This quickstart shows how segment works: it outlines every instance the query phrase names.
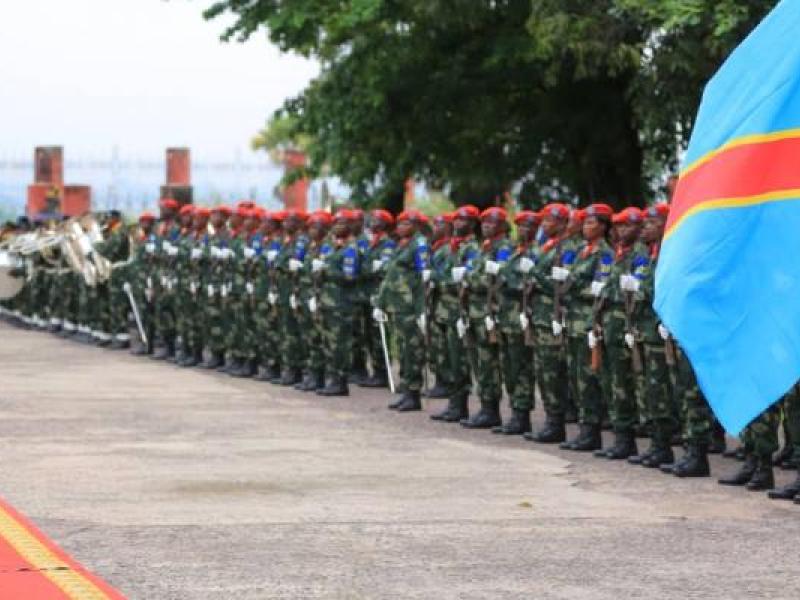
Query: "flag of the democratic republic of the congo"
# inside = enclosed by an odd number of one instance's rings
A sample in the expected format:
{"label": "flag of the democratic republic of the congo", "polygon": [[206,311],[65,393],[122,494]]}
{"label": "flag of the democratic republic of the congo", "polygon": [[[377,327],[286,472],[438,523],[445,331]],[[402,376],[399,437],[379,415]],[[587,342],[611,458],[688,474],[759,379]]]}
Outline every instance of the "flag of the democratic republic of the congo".
{"label": "flag of the democratic republic of the congo", "polygon": [[700,386],[727,432],[736,433],[788,392],[800,377],[800,0],[783,0],[734,52],[707,85],[672,204],[656,274],[655,309],[687,355],[694,368]]}

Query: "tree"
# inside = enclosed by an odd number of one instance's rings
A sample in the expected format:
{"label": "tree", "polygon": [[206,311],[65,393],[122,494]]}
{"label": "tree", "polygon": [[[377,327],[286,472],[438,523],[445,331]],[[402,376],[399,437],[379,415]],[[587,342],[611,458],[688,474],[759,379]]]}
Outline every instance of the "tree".
{"label": "tree", "polygon": [[399,209],[404,182],[410,175],[446,188],[455,203],[492,204],[516,184],[521,184],[526,204],[537,205],[554,198],[587,202],[603,199],[617,205],[645,202],[662,183],[686,143],[703,84],[730,51],[775,2],[744,0],[516,0],[300,0],[280,3],[273,0],[220,0],[205,13],[209,19],[229,11],[237,18],[222,37],[243,40],[265,27],[271,41],[281,49],[321,60],[322,72],[297,98],[288,99],[278,116],[288,127],[286,135],[314,140],[309,146],[312,171],[323,163],[352,187],[357,200]]}

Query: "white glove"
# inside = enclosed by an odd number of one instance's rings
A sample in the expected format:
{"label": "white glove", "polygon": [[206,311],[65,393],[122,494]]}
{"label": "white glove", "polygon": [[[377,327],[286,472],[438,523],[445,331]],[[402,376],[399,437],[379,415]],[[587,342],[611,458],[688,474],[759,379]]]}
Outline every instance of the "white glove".
{"label": "white glove", "polygon": [[568,279],[570,273],[568,269],[561,267],[553,267],[551,271],[551,277],[554,281],[563,282]]}
{"label": "white glove", "polygon": [[191,281],[189,286],[190,292],[193,295],[195,295],[197,291],[197,284],[193,281]]}
{"label": "white glove", "polygon": [[290,306],[293,310],[297,310],[299,306],[299,303],[297,298],[295,294],[291,294],[289,300]]}
{"label": "white glove", "polygon": [[320,259],[313,259],[312,262],[312,272],[316,273],[324,269],[325,269],[326,265],[325,261]]}
{"label": "white glove", "polygon": [[148,302],[152,302],[154,295],[153,289],[148,287],[145,291],[145,296]]}
{"label": "white glove", "polygon": [[289,265],[289,270],[294,273],[298,271],[302,268],[303,264],[301,261],[294,259],[290,259],[289,262],[288,267]]}
{"label": "white glove", "polygon": [[493,331],[495,327],[495,323],[494,319],[490,316],[486,316],[484,320],[485,325],[487,332],[489,332]]}
{"label": "white glove", "polygon": [[162,250],[167,254],[169,254],[171,246],[171,245],[168,241],[164,241],[162,244]]}
{"label": "white glove", "polygon": [[594,331],[589,331],[587,337],[588,341],[588,345],[590,349],[594,349],[597,346],[598,342],[597,336],[595,335]]}
{"label": "white glove", "polygon": [[222,298],[226,298],[228,296],[229,290],[227,284],[223,284],[220,289],[221,294]]}
{"label": "white glove", "polygon": [[526,331],[529,327],[530,325],[530,321],[528,317],[524,313],[520,313],[519,315],[519,319],[522,331]]}
{"label": "white glove", "polygon": [[553,334],[556,338],[557,337],[561,336],[564,327],[563,327],[562,323],[559,322],[553,319],[552,324],[552,328]]}
{"label": "white glove", "polygon": [[203,256],[203,252],[202,249],[198,248],[193,248],[191,251],[191,259],[195,260],[199,260]]}
{"label": "white glove", "polygon": [[220,252],[218,247],[212,246],[209,251],[211,257],[215,259],[221,258],[220,257]]}
{"label": "white glove", "polygon": [[166,249],[166,253],[170,256],[173,257],[178,255],[179,249],[178,247],[173,245],[169,245]]}
{"label": "white glove", "polygon": [[527,257],[522,257],[518,264],[519,271],[525,274],[529,273],[535,265],[534,261]]}
{"label": "white glove", "polygon": [[316,313],[317,309],[317,300],[315,296],[313,296],[309,299],[308,303],[308,307],[310,312],[312,313]]}
{"label": "white glove", "polygon": [[500,270],[500,263],[488,259],[485,263],[485,273],[492,275],[497,275]]}
{"label": "white glove", "polygon": [[209,284],[207,287],[207,294],[209,298],[212,298],[215,294],[215,289],[214,285]]}
{"label": "white glove", "polygon": [[153,282],[151,277],[147,277],[146,283],[146,287],[149,289],[152,289],[153,287]]}
{"label": "white glove", "polygon": [[658,332],[661,337],[666,342],[669,338],[670,340],[671,335],[670,331],[662,324],[658,324]]}
{"label": "white glove", "polygon": [[605,282],[599,281],[593,281],[591,285],[591,295],[595,297],[599,297],[602,293],[605,286]]}
{"label": "white glove", "polygon": [[229,248],[226,248],[222,250],[223,256],[223,258],[227,260],[233,258],[235,254],[233,250]]}
{"label": "white glove", "polygon": [[426,269],[422,271],[422,281],[426,283],[430,281],[431,275],[431,270],[427,269]]}
{"label": "white glove", "polygon": [[151,242],[148,242],[145,246],[146,253],[153,254],[155,253],[155,244]]}
{"label": "white glove", "polygon": [[455,283],[461,283],[467,271],[466,267],[454,267],[451,271],[452,277]]}
{"label": "white glove", "polygon": [[248,247],[244,249],[243,253],[245,258],[247,259],[251,259],[256,255],[256,251],[253,249]]}
{"label": "white glove", "polygon": [[623,291],[630,292],[636,292],[639,290],[640,284],[638,279],[631,275],[626,274],[620,276],[619,281],[620,287]]}
{"label": "white glove", "polygon": [[132,290],[131,285],[129,282],[125,282],[123,286],[123,290],[127,295],[127,293],[131,293]]}
{"label": "white glove", "polygon": [[277,256],[278,255],[278,251],[273,249],[274,250],[271,250],[267,251],[266,255],[269,262],[273,262]]}
{"label": "white glove", "polygon": [[467,332],[469,325],[461,318],[459,318],[456,323],[458,338],[464,338]]}
{"label": "white glove", "polygon": [[168,280],[166,275],[162,275],[160,278],[160,285],[165,288],[168,287]]}
{"label": "white glove", "polygon": [[383,268],[384,262],[381,260],[376,259],[372,261],[372,268],[373,272],[375,272],[379,271]]}
{"label": "white glove", "polygon": [[255,287],[253,283],[249,281],[246,284],[246,290],[247,294],[252,295],[253,295],[255,291]]}
{"label": "white glove", "polygon": [[385,322],[389,319],[386,314],[382,309],[378,308],[374,308],[372,313],[373,319],[377,322]]}
{"label": "white glove", "polygon": [[631,349],[634,347],[635,343],[635,338],[633,334],[631,333],[626,333],[624,336],[624,340],[626,345]]}
{"label": "white glove", "polygon": [[273,292],[269,292],[267,296],[268,302],[270,305],[274,305],[278,302],[278,297],[277,293]]}
{"label": "white glove", "polygon": [[425,314],[423,312],[417,319],[417,324],[422,333],[424,334],[426,333],[427,325],[427,319]]}

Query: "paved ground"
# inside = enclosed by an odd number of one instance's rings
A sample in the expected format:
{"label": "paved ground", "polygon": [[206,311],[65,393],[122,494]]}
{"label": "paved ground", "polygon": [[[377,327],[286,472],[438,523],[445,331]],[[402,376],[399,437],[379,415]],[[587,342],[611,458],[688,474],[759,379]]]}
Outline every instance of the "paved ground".
{"label": "paved ground", "polygon": [[[78,560],[133,599],[244,600],[274,598],[408,599],[606,598],[798,598],[800,575],[796,553],[800,530],[800,507],[770,501],[762,495],[719,487],[713,480],[681,481],[652,471],[432,422],[423,414],[398,415],[385,410],[388,395],[357,390],[350,399],[324,399],[276,387],[173,366],[79,345],[41,333],[23,332],[0,323],[0,493]],[[739,463],[715,459],[715,475],[732,469]]]}

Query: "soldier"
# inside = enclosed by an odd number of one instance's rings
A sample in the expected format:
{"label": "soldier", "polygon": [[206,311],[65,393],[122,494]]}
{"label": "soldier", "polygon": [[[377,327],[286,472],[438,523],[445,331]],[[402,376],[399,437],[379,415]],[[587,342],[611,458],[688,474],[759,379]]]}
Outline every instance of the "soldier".
{"label": "soldier", "polygon": [[745,453],[745,461],[739,470],[731,476],[720,478],[717,482],[722,485],[739,486],[744,486],[751,491],[760,491],[774,488],[774,475],[772,461],[772,454],[778,450],[779,405],[777,404],[766,410],[749,424],[745,429],[741,437]]}
{"label": "soldier", "polygon": [[172,290],[175,316],[176,344],[175,361],[179,365],[185,362],[187,356],[193,352],[191,345],[191,305],[195,303],[190,288],[191,250],[194,244],[193,237],[194,232],[193,227],[195,209],[193,205],[188,204],[181,207],[178,212],[179,235],[174,245],[177,249],[177,254],[172,262],[169,276],[173,282]]}
{"label": "soldier", "polygon": [[423,392],[424,396],[434,399],[449,397],[452,383],[447,356],[446,335],[446,324],[434,319],[439,298],[438,286],[437,281],[451,268],[449,264],[449,242],[452,235],[452,215],[445,213],[436,216],[433,220],[433,228],[431,240],[431,262],[432,278],[426,283],[425,294],[425,309],[426,319],[429,325],[427,329],[426,349],[428,369],[434,374],[434,386]]}
{"label": "soldier", "polygon": [[[370,351],[370,340],[369,335],[372,329],[367,324],[372,321],[370,298],[373,286],[369,285],[364,278],[360,277],[357,284],[356,303],[356,311],[354,319],[353,354],[353,364],[349,379],[349,383],[361,384],[371,378],[367,369],[367,359],[371,358]],[[365,214],[363,210],[356,208],[349,211],[351,228],[361,255],[361,261],[365,266],[369,265],[367,256],[370,249],[370,238],[364,230],[365,222]]]}
{"label": "soldier", "polygon": [[587,452],[601,448],[601,424],[604,405],[603,392],[598,375],[592,368],[591,349],[587,340],[593,329],[596,313],[599,308],[597,302],[607,282],[614,254],[607,238],[611,226],[612,208],[606,204],[596,203],[586,208],[582,228],[583,245],[579,248],[568,279],[570,287],[566,297],[567,354],[568,376],[572,379],[571,386],[575,391],[580,428],[577,437],[560,445],[562,449]]}
{"label": "soldier", "polygon": [[[800,455],[800,387],[796,384],[786,397],[783,403],[783,414],[785,421],[785,445],[791,449],[791,454],[785,457],[780,465],[784,470],[798,469],[798,459]],[[768,497],[772,499],[782,499],[789,500],[794,499],[796,503],[800,503],[797,498],[800,493],[800,471],[795,480],[780,488],[768,492]]]}
{"label": "soldier", "polygon": [[103,329],[110,337],[109,344],[112,349],[121,349],[128,348],[130,344],[130,337],[128,333],[128,324],[129,302],[123,288],[127,276],[125,270],[130,253],[130,241],[127,229],[119,211],[114,210],[109,213],[109,220],[107,224],[107,236],[105,240],[94,244],[94,251],[98,253],[111,263],[111,274],[106,291],[108,295],[107,312],[101,318]]}
{"label": "soldier", "polygon": [[146,341],[139,336],[136,344],[131,346],[131,353],[138,356],[152,354],[153,341],[152,279],[151,274],[151,268],[153,257],[155,253],[155,215],[145,210],[138,219],[139,227],[133,251],[133,260],[128,272],[128,282],[139,312],[143,330],[146,336]]}
{"label": "soldier", "polygon": [[203,277],[205,285],[205,303],[204,316],[206,337],[207,357],[201,366],[207,369],[220,369],[225,367],[226,336],[229,325],[226,323],[222,293],[223,288],[226,284],[226,272],[229,267],[228,258],[229,232],[227,226],[227,221],[232,211],[228,206],[220,205],[211,210],[210,222],[213,230],[208,239],[208,245],[204,253],[208,265]]}
{"label": "soldier", "polygon": [[560,304],[563,294],[562,287],[570,274],[566,265],[571,263],[563,259],[562,254],[567,251],[574,253],[571,247],[564,248],[570,209],[562,203],[550,203],[542,209],[542,227],[547,239],[539,249],[535,267],[530,272],[531,284],[534,288],[535,300],[532,315],[535,350],[534,355],[535,375],[546,414],[546,423],[540,431],[523,434],[526,439],[541,443],[559,443],[565,441],[565,399],[567,384],[563,353],[565,319]]}
{"label": "soldier", "polygon": [[254,209],[254,203],[250,201],[239,201],[230,222],[230,240],[229,249],[232,253],[228,267],[226,285],[223,291],[223,301],[225,308],[225,321],[229,326],[226,344],[230,356],[230,360],[225,371],[229,375],[239,377],[249,377],[255,374],[256,366],[252,361],[254,353],[248,348],[249,309],[249,296],[247,286],[250,268],[255,251],[251,246],[258,222]]}
{"label": "soldier", "polygon": [[348,376],[352,366],[353,322],[355,318],[357,289],[356,285],[359,275],[361,257],[352,228],[352,215],[348,209],[341,209],[335,214],[331,236],[330,248],[320,248],[320,257],[312,260],[312,275],[318,278],[320,289],[319,299],[322,321],[322,333],[325,348],[327,381],[323,388],[315,392],[322,396],[349,396]]}
{"label": "soldier", "polygon": [[678,428],[674,403],[674,393],[670,380],[666,344],[658,332],[658,318],[652,307],[655,294],[655,269],[666,222],[669,212],[669,204],[659,204],[645,210],[642,232],[642,240],[650,249],[650,270],[642,285],[643,301],[638,303],[639,309],[636,314],[636,327],[644,352],[644,388],[638,393],[640,419],[649,425],[651,442],[649,450],[645,454],[629,457],[628,462],[651,468],[675,462],[671,445],[673,436]]}
{"label": "soldier", "polygon": [[283,365],[283,371],[280,378],[271,382],[279,385],[292,386],[302,381],[302,371],[306,361],[304,341],[296,317],[296,312],[299,307],[298,282],[299,273],[303,265],[308,240],[303,231],[304,222],[306,217],[305,213],[295,210],[291,210],[286,213],[283,225],[284,237],[281,249],[276,259],[275,265],[277,284],[277,304],[280,323],[280,352]]}
{"label": "soldier", "polygon": [[491,207],[481,212],[480,219],[483,239],[480,254],[466,280],[469,290],[469,328],[474,336],[476,377],[481,408],[477,414],[460,422],[463,427],[474,429],[489,429],[502,424],[499,409],[503,384],[499,337],[500,271],[504,263],[508,261],[513,251],[513,247],[507,235],[508,230],[507,213],[503,208]]}
{"label": "soldier", "polygon": [[[395,221],[391,213],[381,209],[370,212],[370,231],[371,235],[367,249],[362,252],[363,264],[360,286],[369,301],[377,293],[387,267],[398,245],[390,235]],[[372,371],[372,376],[359,381],[358,386],[369,388],[384,388],[388,386],[388,379],[380,332],[370,313],[363,324],[365,331],[364,344]],[[359,304],[358,311],[362,311],[363,305]]]}
{"label": "soldier", "polygon": [[181,252],[183,270],[180,275],[184,309],[181,331],[180,335],[183,339],[184,357],[178,364],[183,367],[193,367],[202,363],[205,337],[203,308],[205,299],[204,272],[208,266],[206,250],[208,245],[208,224],[211,212],[208,208],[198,207],[193,210],[191,229],[185,237]]}
{"label": "soldier", "polygon": [[415,209],[398,214],[396,232],[398,239],[396,252],[387,267],[385,277],[375,297],[374,320],[385,323],[387,318],[391,320],[392,330],[396,337],[400,364],[399,372],[403,394],[399,399],[390,403],[389,408],[402,412],[421,410],[421,391],[425,366],[424,331],[427,325],[424,309],[424,287],[430,276],[430,250],[427,239],[419,231],[427,222],[427,217]]}
{"label": "soldier", "polygon": [[437,301],[435,309],[435,322],[445,333],[445,342],[450,386],[448,406],[441,412],[431,415],[431,419],[451,423],[457,423],[469,417],[468,400],[472,385],[469,355],[474,354],[474,348],[467,345],[473,340],[466,335],[469,321],[468,295],[463,285],[467,274],[473,271],[480,249],[475,232],[480,213],[473,205],[463,205],[453,213],[453,234],[448,243],[440,249],[433,275],[437,288]]}
{"label": "soldier", "polygon": [[285,211],[266,212],[262,220],[262,255],[256,267],[254,284],[256,293],[255,326],[260,354],[260,367],[255,379],[259,381],[279,381],[281,376],[280,329],[280,323],[277,305],[278,295],[276,261],[282,247],[283,241],[282,225],[286,215]]}
{"label": "soldier", "polygon": [[326,355],[325,348],[326,338],[322,323],[321,300],[323,270],[314,271],[314,261],[325,261],[328,255],[333,251],[333,247],[327,239],[328,233],[333,220],[331,214],[326,211],[319,210],[310,214],[307,220],[309,241],[302,269],[299,276],[300,298],[300,307],[298,311],[298,320],[305,335],[305,340],[308,351],[303,381],[295,385],[295,389],[308,392],[325,389]]}
{"label": "soldier", "polygon": [[161,217],[156,234],[156,250],[155,254],[157,267],[153,275],[154,333],[155,337],[152,358],[158,360],[165,360],[173,358],[175,353],[175,317],[174,294],[173,268],[177,253],[177,245],[180,235],[180,227],[175,220],[175,216],[178,210],[178,203],[172,199],[165,199],[160,202]]}
{"label": "soldier", "polygon": [[625,459],[638,453],[635,436],[637,421],[637,389],[636,378],[641,372],[641,360],[639,344],[632,321],[638,303],[642,301],[642,283],[649,274],[649,252],[639,240],[643,217],[639,208],[630,207],[613,216],[613,222],[617,237],[617,245],[615,249],[615,260],[610,270],[608,283],[603,290],[602,337],[607,359],[610,394],[609,401],[609,413],[615,437],[614,445],[609,449],[595,451],[594,456],[612,459]]}
{"label": "soldier", "polygon": [[505,424],[493,428],[493,433],[508,435],[521,435],[531,431],[530,414],[534,407],[535,388],[533,346],[530,339],[530,316],[527,305],[533,301],[525,279],[535,265],[537,243],[535,238],[541,221],[541,214],[531,211],[520,211],[513,220],[517,226],[517,244],[507,262],[501,267],[498,277],[502,292],[500,301],[498,327],[500,332],[501,360],[504,367],[503,376],[513,415]]}

